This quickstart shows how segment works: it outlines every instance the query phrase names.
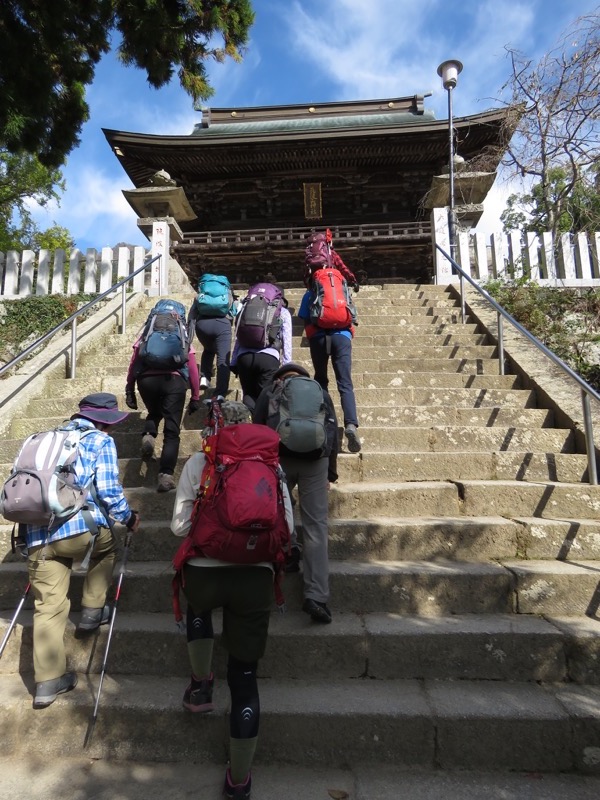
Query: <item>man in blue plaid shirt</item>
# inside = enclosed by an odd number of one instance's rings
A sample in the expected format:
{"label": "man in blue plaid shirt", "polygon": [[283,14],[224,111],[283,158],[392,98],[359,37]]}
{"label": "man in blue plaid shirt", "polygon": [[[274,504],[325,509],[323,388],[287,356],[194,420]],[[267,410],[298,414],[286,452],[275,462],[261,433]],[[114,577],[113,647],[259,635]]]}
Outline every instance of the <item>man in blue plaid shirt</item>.
{"label": "man in blue plaid shirt", "polygon": [[68,592],[73,562],[81,562],[90,551],[89,569],[84,579],[81,616],[75,635],[85,635],[109,621],[111,610],[106,601],[116,557],[116,544],[107,518],[122,522],[131,532],[139,528],[139,514],[130,509],[120,482],[116,445],[107,432],[112,426],[124,420],[129,415],[119,410],[115,394],[98,393],[85,396],[79,404],[79,411],[71,417],[73,424],[94,431],[81,439],[76,470],[81,485],[87,485],[91,479],[93,488],[86,504],[98,531],[95,536],[81,511],[57,528],[26,526],[29,578],[35,603],[33,622],[33,653],[36,688],[33,708],[44,708],[53,703],[58,694],[69,691],[77,685],[77,673],[66,671],[64,634],[70,607]]}

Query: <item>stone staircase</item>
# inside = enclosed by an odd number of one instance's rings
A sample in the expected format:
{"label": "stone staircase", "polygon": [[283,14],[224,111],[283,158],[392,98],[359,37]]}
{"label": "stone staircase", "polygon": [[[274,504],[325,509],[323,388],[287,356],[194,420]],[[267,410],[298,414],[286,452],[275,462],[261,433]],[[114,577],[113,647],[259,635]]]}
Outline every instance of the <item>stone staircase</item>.
{"label": "stone staircase", "polygon": [[[315,626],[301,611],[301,575],[286,576],[287,615],[273,614],[267,654],[259,666],[262,716],[256,763],[346,767],[362,763],[384,763],[434,769],[600,772],[600,488],[586,484],[587,457],[577,452],[573,430],[555,427],[555,412],[538,406],[535,391],[521,388],[515,375],[499,376],[497,353],[480,324],[461,324],[460,307],[451,288],[433,286],[363,287],[357,299],[361,324],[354,342],[353,374],[361,424],[362,454],[340,453],[340,481],[330,491],[331,626]],[[87,754],[97,760],[226,762],[227,749],[225,654],[215,647],[216,711],[199,719],[182,711],[181,699],[189,670],[184,637],[176,630],[170,606],[171,558],[178,543],[168,529],[174,496],[156,493],[157,466],[139,459],[142,411],[114,430],[128,500],[142,513],[142,533],[135,538],[123,586],[97,723]],[[31,711],[31,612],[25,610],[0,662],[0,725],[6,753],[80,756],[93,707],[107,631],[88,642],[74,640],[72,623],[67,631],[70,666],[81,674],[78,688],[43,712]],[[0,443],[0,477],[4,477],[24,436],[63,421],[88,391],[113,391],[124,404],[124,382],[132,341],[153,301],[147,297],[126,337],[114,333],[83,356],[76,381],[48,380],[43,395],[29,402]],[[26,583],[25,565],[8,554],[0,567],[0,637],[4,632]],[[179,464],[200,446],[201,413],[185,418]],[[310,367],[308,348],[295,324],[294,359]],[[10,526],[2,525],[0,552],[9,553]],[[81,576],[74,575],[72,610],[78,610]],[[287,290],[291,308],[299,304],[301,289]],[[340,411],[333,374],[329,388]],[[188,305],[193,295],[177,296]]]}

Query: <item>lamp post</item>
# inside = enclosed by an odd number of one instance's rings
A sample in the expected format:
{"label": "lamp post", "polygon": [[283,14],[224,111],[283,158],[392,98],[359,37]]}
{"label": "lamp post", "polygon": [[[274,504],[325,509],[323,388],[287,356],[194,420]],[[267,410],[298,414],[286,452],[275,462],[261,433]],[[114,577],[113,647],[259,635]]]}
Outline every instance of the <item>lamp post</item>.
{"label": "lamp post", "polygon": [[450,254],[455,261],[456,259],[456,219],[454,197],[454,142],[453,119],[452,93],[457,84],[457,78],[463,68],[462,62],[456,60],[447,60],[438,66],[437,73],[442,79],[443,87],[447,90],[448,102],[449,153],[449,194],[448,215]]}

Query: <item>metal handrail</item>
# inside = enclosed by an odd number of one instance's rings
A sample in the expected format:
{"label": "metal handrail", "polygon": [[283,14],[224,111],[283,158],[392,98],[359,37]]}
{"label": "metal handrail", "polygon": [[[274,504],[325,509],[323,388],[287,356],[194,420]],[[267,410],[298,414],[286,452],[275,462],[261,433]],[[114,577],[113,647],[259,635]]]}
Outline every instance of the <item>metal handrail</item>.
{"label": "metal handrail", "polygon": [[77,330],[77,319],[90,308],[121,287],[122,291],[121,308],[121,334],[125,334],[126,328],[126,284],[156,261],[162,257],[158,255],[145,262],[136,270],[90,301],[76,311],[67,318],[37,340],[26,349],[0,368],[0,377],[29,355],[40,346],[50,339],[57,333],[70,324],[71,328],[70,361],[69,378],[73,380],[76,376]]}
{"label": "metal handrail", "polygon": [[569,377],[579,385],[581,391],[585,438],[588,466],[589,484],[598,485],[598,476],[590,401],[590,397],[600,403],[600,394],[589,384],[541,341],[525,328],[470,276],[460,266],[443,248],[436,244],[437,249],[452,265],[460,277],[461,314],[463,325],[465,321],[465,307],[464,280],[466,279],[497,312],[498,330],[499,369],[501,375],[505,375],[504,338],[504,328],[503,324],[504,318],[520,333],[524,336]]}

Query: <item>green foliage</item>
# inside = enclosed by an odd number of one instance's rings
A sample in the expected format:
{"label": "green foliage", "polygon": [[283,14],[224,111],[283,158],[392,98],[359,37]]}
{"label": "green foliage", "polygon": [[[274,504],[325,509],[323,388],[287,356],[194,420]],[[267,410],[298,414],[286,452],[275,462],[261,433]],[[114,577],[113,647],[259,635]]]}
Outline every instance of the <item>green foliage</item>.
{"label": "green foliage", "polygon": [[74,313],[80,306],[92,299],[92,295],[79,294],[70,296],[54,295],[36,297],[32,296],[16,300],[2,302],[0,306],[0,358],[3,364],[10,360],[29,345]]}
{"label": "green foliage", "polygon": [[505,232],[516,230],[530,231],[539,234],[551,230],[554,223],[556,233],[573,232],[595,232],[600,229],[600,196],[596,184],[596,169],[586,174],[581,174],[577,180],[572,179],[571,170],[566,167],[555,167],[547,170],[547,184],[544,188],[541,182],[535,184],[529,193],[513,194],[508,198],[506,206],[500,217]]}
{"label": "green foliage", "polygon": [[68,252],[75,247],[75,242],[68,229],[58,225],[54,225],[44,231],[35,233],[32,240],[31,249],[37,251],[44,249],[51,251],[58,249],[63,249]]}
{"label": "green foliage", "polygon": [[41,242],[72,242],[72,238],[66,229],[53,226],[44,232],[40,231],[32,218],[28,205],[33,201],[41,206],[45,206],[52,200],[58,200],[60,191],[64,190],[64,182],[60,170],[48,168],[40,163],[36,156],[25,153],[11,153],[5,148],[0,147],[0,253],[10,250],[39,249]]}
{"label": "green foliage", "polygon": [[533,334],[598,391],[600,391],[600,368],[597,362],[598,344],[600,340],[600,291],[595,289],[566,289],[542,286],[521,279],[512,282],[491,281],[483,288],[522,325]]}
{"label": "green foliage", "polygon": [[195,102],[209,98],[214,92],[208,81],[204,62],[211,57],[222,62],[227,56],[239,60],[255,17],[249,0],[99,0],[53,0],[47,3],[36,0],[4,0],[0,8],[0,140],[13,152],[37,153],[41,163],[52,168],[60,167],[68,153],[78,144],[81,127],[90,115],[85,96],[86,87],[93,82],[96,65],[111,46],[111,35],[118,33],[122,39],[117,51],[123,64],[145,69],[151,86],[159,88],[169,83],[176,71],[181,85]]}

